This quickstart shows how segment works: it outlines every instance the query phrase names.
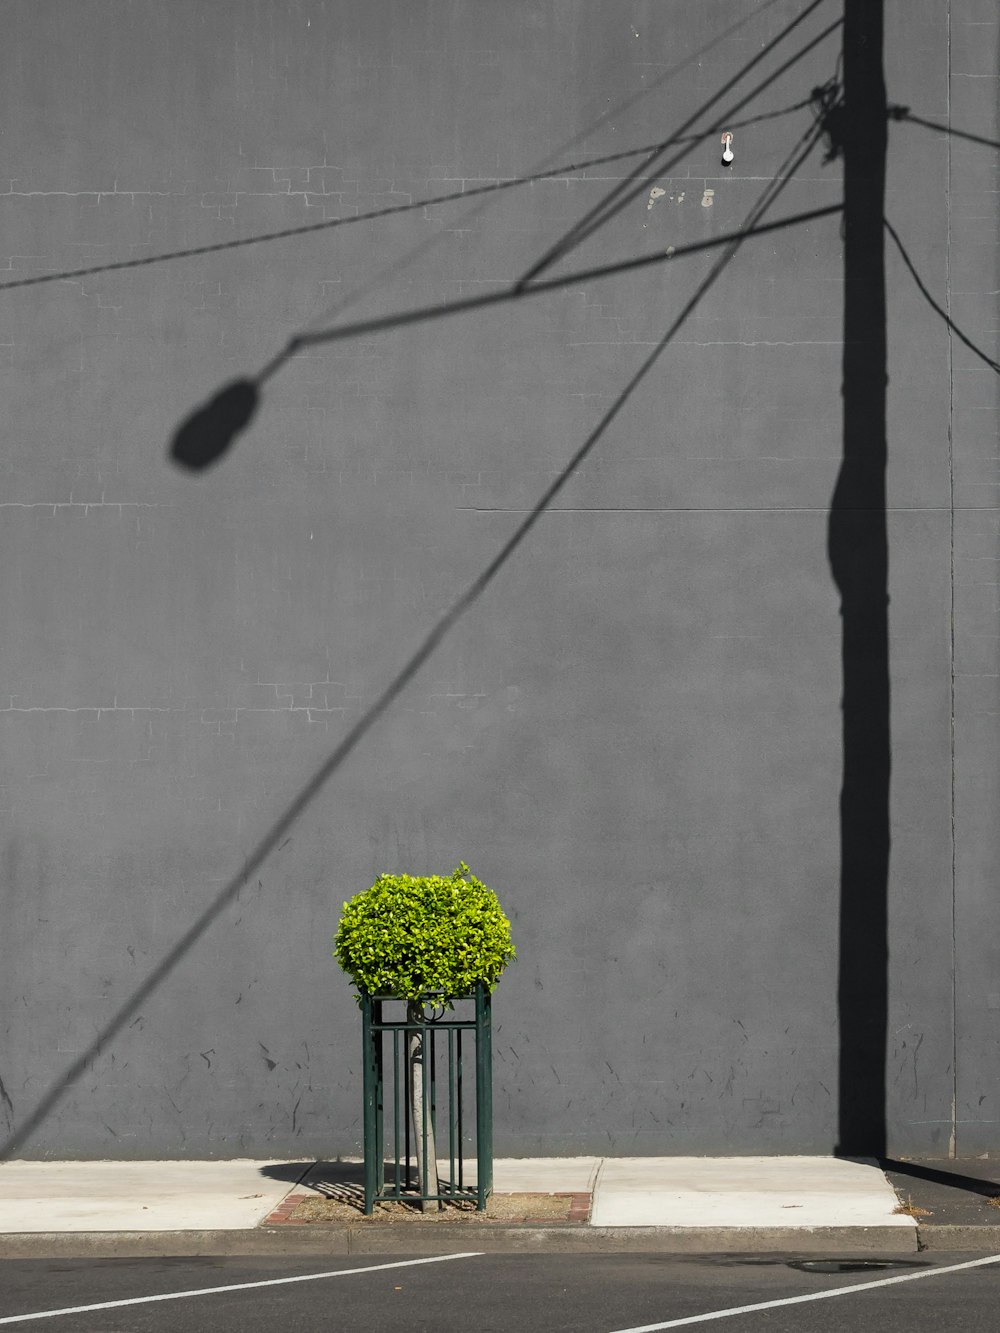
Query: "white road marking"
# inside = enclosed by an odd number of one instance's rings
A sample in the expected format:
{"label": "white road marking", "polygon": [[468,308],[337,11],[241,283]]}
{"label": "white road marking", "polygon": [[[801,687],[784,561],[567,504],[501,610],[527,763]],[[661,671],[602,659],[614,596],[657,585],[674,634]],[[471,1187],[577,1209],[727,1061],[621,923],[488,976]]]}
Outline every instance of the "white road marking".
{"label": "white road marking", "polygon": [[156,1302],[203,1296],[360,1274],[480,1256],[483,1252],[467,1252],[407,1260],[358,1268],[315,1273],[214,1287],[125,1299],[4,1317],[0,1317],[0,1326],[39,1319],[97,1311]]}
{"label": "white road marking", "polygon": [[729,1308],[626,1329],[616,1330],[615,1333],[651,1333],[758,1311],[836,1297],[886,1286],[973,1268],[985,1265],[1000,1263],[1000,1254],[957,1264],[926,1269],[882,1279],[827,1290],[820,1292]]}

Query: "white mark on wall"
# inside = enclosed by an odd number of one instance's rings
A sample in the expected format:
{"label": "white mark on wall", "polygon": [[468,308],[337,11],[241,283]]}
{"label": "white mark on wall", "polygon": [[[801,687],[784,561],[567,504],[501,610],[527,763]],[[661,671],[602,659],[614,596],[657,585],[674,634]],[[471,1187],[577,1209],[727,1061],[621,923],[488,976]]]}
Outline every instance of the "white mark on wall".
{"label": "white mark on wall", "polygon": [[120,512],[125,509],[154,509],[173,506],[147,502],[107,501],[103,497],[99,500],[81,501],[72,500],[72,495],[69,500],[48,502],[0,502],[0,509],[43,509],[53,511],[73,509],[82,510],[86,513],[96,509],[116,509]]}
{"label": "white mark on wall", "polygon": [[703,208],[709,208],[713,206],[714,198],[714,190],[710,188],[705,188],[701,202]]}
{"label": "white mark on wall", "polygon": [[651,210],[656,200],[664,196],[665,190],[659,187],[653,187],[650,191],[647,206],[647,210]]}

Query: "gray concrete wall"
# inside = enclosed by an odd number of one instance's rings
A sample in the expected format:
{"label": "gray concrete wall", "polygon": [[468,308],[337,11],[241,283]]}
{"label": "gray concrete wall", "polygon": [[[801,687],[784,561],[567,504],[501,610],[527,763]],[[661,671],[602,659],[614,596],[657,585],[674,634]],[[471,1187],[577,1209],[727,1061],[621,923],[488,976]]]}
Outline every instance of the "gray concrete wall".
{"label": "gray concrete wall", "polygon": [[[951,415],[953,523],[953,593],[955,908],[956,1137],[963,1151],[996,1154],[1000,1099],[996,1076],[1000,1051],[1000,933],[997,929],[997,866],[1000,861],[998,727],[1000,692],[998,570],[1000,566],[1000,529],[998,525],[1000,380],[959,340],[952,340]],[[1000,256],[996,245],[1000,183],[1000,159],[995,149],[955,138],[948,157],[950,296],[953,319],[995,362],[999,360],[997,310],[1000,291]],[[1000,142],[1000,32],[996,15],[984,3],[964,0],[951,24],[952,66],[948,105],[953,123]]]}
{"label": "gray concrete wall", "polygon": [[[661,141],[806,7],[801,3],[424,0],[8,0],[1,85],[0,338],[5,448],[0,523],[3,780],[0,1109],[24,1156],[299,1156],[359,1151],[359,1017],[329,949],[342,901],[383,870],[447,871],[463,857],[506,904],[520,955],[495,994],[496,1146],[501,1153],[828,1152],[836,1145],[841,616],[826,554],[828,510],[841,456],[842,250],[836,216],[747,242],[481,597],[243,883],[245,862],[593,430],[708,271],[714,252],[299,354],[267,381],[254,422],[212,471],[185,476],[165,456],[175,428],[227,381],[256,374],[302,328],[396,311],[504,289],[636,162],[574,168],[523,188],[278,241],[23,287],[21,279],[199,247],[430,197]],[[893,750],[888,1127],[893,1152],[991,1151],[997,1119],[997,378],[930,309],[889,245],[889,504]],[[891,125],[887,209],[927,287],[974,340],[996,358],[996,153],[911,123]],[[802,108],[737,130],[730,171],[712,134],[559,265],[560,274],[733,231],[812,120]],[[887,2],[888,98],[930,118],[997,139],[997,13],[981,0]],[[833,32],[733,118],[787,109],[836,73],[839,36]],[[773,216],[839,202],[841,169],[817,148],[788,184]],[[840,14],[829,0],[719,103],[728,109]],[[213,902],[222,910],[176,950]]]}

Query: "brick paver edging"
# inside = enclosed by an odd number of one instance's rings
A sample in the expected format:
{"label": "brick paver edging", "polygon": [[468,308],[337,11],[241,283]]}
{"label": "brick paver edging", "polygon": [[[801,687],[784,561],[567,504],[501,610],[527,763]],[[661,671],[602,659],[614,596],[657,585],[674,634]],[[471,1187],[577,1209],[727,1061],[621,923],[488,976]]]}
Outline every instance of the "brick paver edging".
{"label": "brick paver edging", "polygon": [[279,1205],[257,1225],[264,1226],[289,1223],[293,1212],[299,1205],[308,1199],[316,1196],[311,1194],[293,1193],[286,1196]]}

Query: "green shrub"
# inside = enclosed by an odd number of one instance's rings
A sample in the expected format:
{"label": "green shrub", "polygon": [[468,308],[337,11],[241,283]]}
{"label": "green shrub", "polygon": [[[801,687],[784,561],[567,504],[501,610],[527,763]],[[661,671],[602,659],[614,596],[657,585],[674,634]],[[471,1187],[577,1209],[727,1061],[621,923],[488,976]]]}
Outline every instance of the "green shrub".
{"label": "green shrub", "polygon": [[479,981],[492,990],[507,963],[515,957],[509,923],[494,892],[472,876],[464,862],[448,877],[381,874],[372,886],[345,903],[335,940],[334,955],[360,993],[391,994],[411,1001],[429,992],[441,992],[447,1001],[469,995]]}

